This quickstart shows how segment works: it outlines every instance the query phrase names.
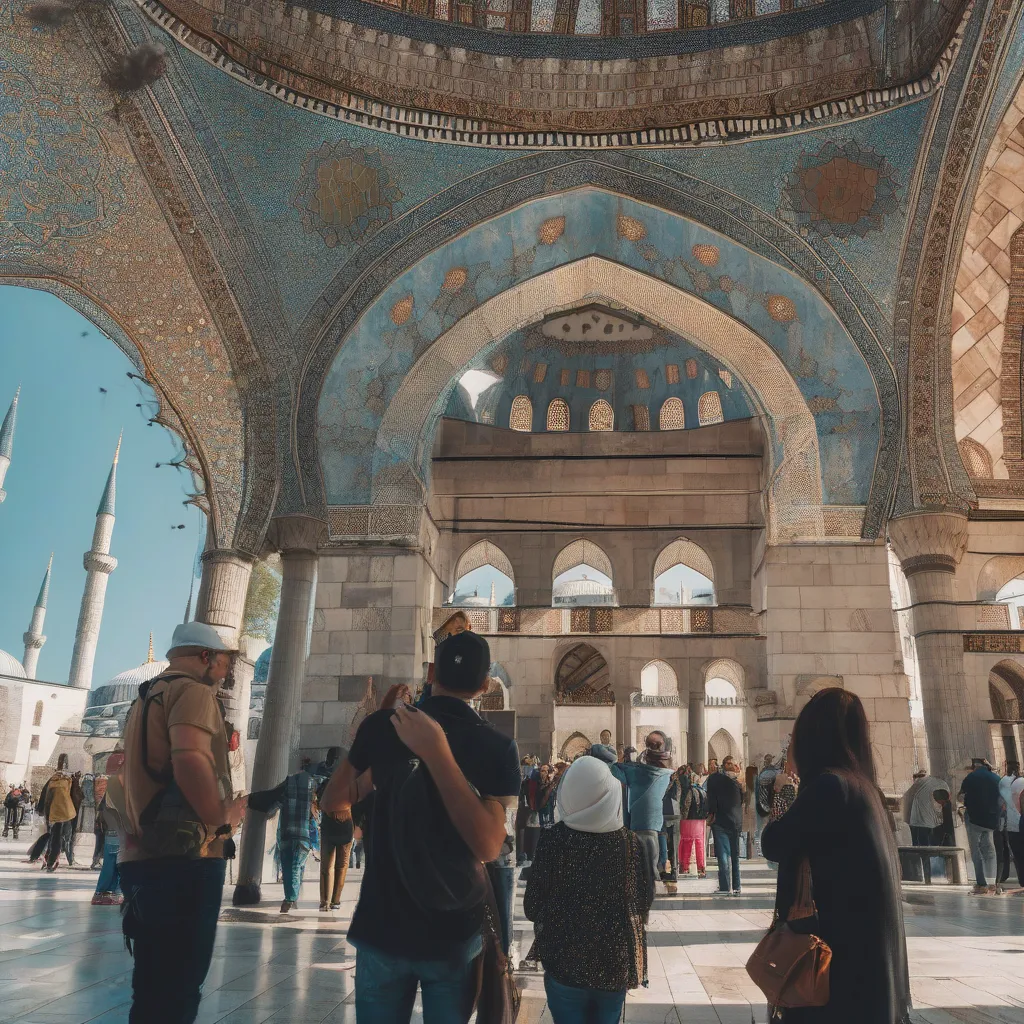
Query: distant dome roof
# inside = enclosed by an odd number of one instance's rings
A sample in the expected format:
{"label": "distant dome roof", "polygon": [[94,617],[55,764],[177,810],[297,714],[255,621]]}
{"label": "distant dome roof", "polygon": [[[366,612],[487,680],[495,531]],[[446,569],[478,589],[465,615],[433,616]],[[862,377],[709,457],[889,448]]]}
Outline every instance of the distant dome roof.
{"label": "distant dome roof", "polygon": [[266,684],[268,680],[270,663],[273,647],[269,647],[262,652],[256,661],[254,667],[254,671],[253,682],[259,684]]}
{"label": "distant dome roof", "polygon": [[22,678],[26,678],[26,673],[20,661],[6,651],[0,650],[0,675]]}
{"label": "distant dome roof", "polygon": [[563,582],[554,587],[553,593],[555,597],[571,597],[605,595],[610,595],[614,593],[614,588],[610,585],[598,581],[585,578],[583,579]]}
{"label": "distant dome roof", "polygon": [[90,693],[86,708],[97,708],[120,703],[130,702],[138,696],[138,689],[142,683],[155,677],[167,669],[170,663],[165,660],[146,661],[139,666],[116,675],[107,683],[95,689]]}

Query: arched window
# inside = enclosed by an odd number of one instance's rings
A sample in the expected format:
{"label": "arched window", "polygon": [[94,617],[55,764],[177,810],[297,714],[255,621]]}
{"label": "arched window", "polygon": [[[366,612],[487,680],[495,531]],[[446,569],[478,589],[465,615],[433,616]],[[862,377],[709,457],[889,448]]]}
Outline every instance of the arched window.
{"label": "arched window", "polygon": [[698,400],[698,422],[702,426],[723,422],[724,418],[720,395],[716,392],[705,392]]}
{"label": "arched window", "polygon": [[515,604],[513,569],[507,556],[495,545],[489,541],[479,541],[465,551],[459,560],[455,572],[455,584],[448,604],[457,607],[507,607]]}
{"label": "arched window", "polygon": [[41,726],[44,706],[42,701],[37,701],[35,705],[32,724],[35,728]]}
{"label": "arched window", "polygon": [[591,407],[589,415],[589,430],[594,431],[612,431],[614,424],[614,413],[611,405],[605,399],[598,399]]}
{"label": "arched window", "polygon": [[661,430],[680,430],[685,428],[684,407],[681,399],[677,397],[669,397],[662,405],[659,416],[659,426]]}
{"label": "arched window", "polygon": [[737,698],[736,687],[729,681],[721,677],[708,678],[705,688],[705,693],[710,703],[725,705],[735,705]]}
{"label": "arched window", "polygon": [[642,669],[640,680],[641,684],[640,690],[643,696],[655,696],[671,697],[678,696],[678,685],[676,673],[665,661],[656,660],[651,662]]}
{"label": "arched window", "polygon": [[1010,617],[1010,628],[1015,629],[1021,629],[1024,618],[1022,611],[1024,607],[1024,576],[1018,576],[1005,584],[996,594],[995,602],[1007,605]]}
{"label": "arched window", "polygon": [[632,405],[633,427],[634,431],[650,431],[650,419],[649,410],[646,405]]}
{"label": "arched window", "polygon": [[963,463],[968,474],[973,479],[993,479],[993,463],[992,456],[982,444],[970,438],[963,438],[958,445],[959,450]]}
{"label": "arched window", "polygon": [[522,432],[530,432],[532,428],[532,404],[528,396],[520,395],[514,398],[511,407],[509,425],[510,429]]}
{"label": "arched window", "polygon": [[654,568],[654,589],[653,604],[666,606],[711,605],[715,604],[714,571],[710,558],[702,548],[685,538],[679,538],[666,546],[656,560]]}
{"label": "arched window", "polygon": [[554,607],[611,606],[616,603],[611,563],[604,551],[590,541],[578,539],[565,547],[555,560],[552,572],[553,580],[552,603]]}
{"label": "arched window", "polygon": [[568,404],[562,399],[554,399],[548,406],[546,422],[546,430],[553,432],[561,432],[568,431],[570,424]]}
{"label": "arched window", "polygon": [[250,717],[247,729],[247,740],[258,740],[259,736],[262,718],[258,717]]}

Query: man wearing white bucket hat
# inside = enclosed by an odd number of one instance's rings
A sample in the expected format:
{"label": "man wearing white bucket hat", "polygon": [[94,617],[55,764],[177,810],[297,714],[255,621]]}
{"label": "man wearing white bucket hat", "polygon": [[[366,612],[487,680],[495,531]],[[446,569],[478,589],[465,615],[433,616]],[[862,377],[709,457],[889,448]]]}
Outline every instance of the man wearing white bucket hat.
{"label": "man wearing white bucket hat", "polygon": [[228,754],[230,740],[217,694],[231,674],[236,653],[209,624],[191,622],[175,627],[165,672],[143,684],[126,718],[124,782],[126,832],[122,840],[119,862],[125,904],[123,930],[135,959],[130,1024],[191,1024],[198,1012],[201,988],[210,964],[225,875],[225,846],[244,814],[244,798],[233,799]]}

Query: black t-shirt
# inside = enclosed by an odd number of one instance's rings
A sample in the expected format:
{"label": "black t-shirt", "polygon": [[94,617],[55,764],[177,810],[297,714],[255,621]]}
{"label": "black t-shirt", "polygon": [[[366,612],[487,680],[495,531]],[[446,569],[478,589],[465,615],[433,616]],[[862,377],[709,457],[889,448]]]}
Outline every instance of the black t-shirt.
{"label": "black t-shirt", "polygon": [[743,793],[741,785],[722,771],[717,771],[708,777],[706,784],[709,813],[714,813],[715,817],[714,825],[727,830],[737,832],[742,831],[742,803]]}
{"label": "black t-shirt", "polygon": [[[483,920],[483,907],[468,912],[424,914],[415,904],[399,880],[392,853],[386,801],[376,801],[371,826],[373,841],[368,850],[365,874],[348,937],[357,946],[363,943],[388,954],[426,960],[447,960],[459,957],[469,942],[479,931]],[[482,720],[467,703],[456,698],[439,696],[426,699],[420,709],[435,718],[445,731],[456,763],[467,779],[481,795],[504,798],[518,795],[521,779],[517,744]],[[369,715],[360,726],[347,758],[358,772],[372,769],[375,784],[379,784],[396,765],[414,756],[400,741],[390,720],[394,712],[386,709]]]}

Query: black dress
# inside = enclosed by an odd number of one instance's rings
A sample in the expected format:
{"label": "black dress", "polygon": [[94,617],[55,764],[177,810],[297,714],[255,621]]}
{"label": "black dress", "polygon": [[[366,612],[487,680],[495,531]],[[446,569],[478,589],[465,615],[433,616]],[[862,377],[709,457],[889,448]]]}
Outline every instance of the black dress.
{"label": "black dress", "polygon": [[762,831],[762,849],[766,858],[780,863],[776,909],[781,919],[787,912],[794,898],[797,867],[805,855],[809,857],[818,922],[816,933],[831,946],[833,954],[830,971],[830,1001],[826,1007],[782,1010],[780,1018],[788,1024],[908,1024],[911,1002],[905,937],[895,840],[881,794],[866,777],[838,770],[805,782],[789,811]]}

